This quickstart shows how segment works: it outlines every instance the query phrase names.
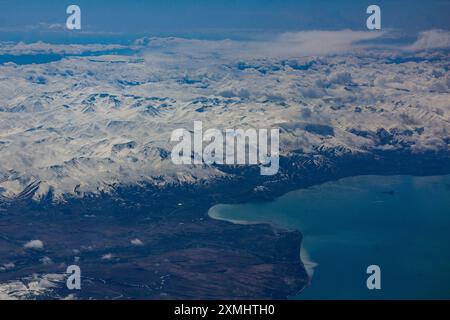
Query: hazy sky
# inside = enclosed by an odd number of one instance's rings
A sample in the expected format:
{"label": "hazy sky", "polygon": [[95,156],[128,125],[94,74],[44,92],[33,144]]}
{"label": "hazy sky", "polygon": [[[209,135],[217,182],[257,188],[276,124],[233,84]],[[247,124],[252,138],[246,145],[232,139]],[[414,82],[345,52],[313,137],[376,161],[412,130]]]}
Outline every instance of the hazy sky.
{"label": "hazy sky", "polygon": [[377,4],[382,8],[382,28],[387,29],[396,29],[405,33],[414,34],[418,31],[436,28],[450,30],[450,0],[390,0],[386,1],[346,0],[173,0],[108,0],[70,0],[0,0],[0,39],[34,39],[54,37],[64,37],[65,30],[58,30],[57,26],[66,24],[66,7],[71,4],[80,5],[82,12],[82,31],[85,36],[95,37],[116,36],[128,37],[147,35],[169,35],[238,36],[248,34],[260,34],[299,30],[336,30],[343,29],[364,30],[367,16],[365,12],[368,5]]}

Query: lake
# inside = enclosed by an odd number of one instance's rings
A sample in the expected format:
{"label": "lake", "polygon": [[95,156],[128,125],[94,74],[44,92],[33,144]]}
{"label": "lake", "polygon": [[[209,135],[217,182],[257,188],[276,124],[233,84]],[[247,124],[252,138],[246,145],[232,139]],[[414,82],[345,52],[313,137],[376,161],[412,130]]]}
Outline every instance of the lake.
{"label": "lake", "polygon": [[0,65],[7,63],[14,63],[18,65],[37,64],[45,64],[62,60],[63,58],[78,57],[93,57],[105,55],[131,55],[137,52],[136,51],[128,48],[122,49],[117,49],[97,51],[86,51],[79,54],[65,54],[53,53],[21,54],[17,55],[13,54],[0,54]]}
{"label": "lake", "polygon": [[[304,236],[301,255],[311,277],[311,285],[293,299],[450,299],[450,175],[425,177],[399,176],[362,176],[347,178],[288,193],[271,202],[250,203],[234,205],[220,204],[211,208],[208,213],[213,218],[245,223],[252,222],[269,222],[277,225],[300,230]],[[368,290],[366,284],[367,276],[366,270],[369,265],[378,265],[381,269],[381,290]]]}

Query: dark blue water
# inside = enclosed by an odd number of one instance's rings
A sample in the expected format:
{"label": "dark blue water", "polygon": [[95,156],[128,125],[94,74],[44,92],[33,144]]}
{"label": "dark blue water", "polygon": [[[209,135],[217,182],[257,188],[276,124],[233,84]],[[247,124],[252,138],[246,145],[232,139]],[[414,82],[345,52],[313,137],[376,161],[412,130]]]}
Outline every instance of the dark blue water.
{"label": "dark blue water", "polygon": [[0,64],[11,62],[19,65],[30,64],[43,64],[61,60],[63,56],[58,54],[27,54],[17,55],[5,54],[0,56]]}
{"label": "dark blue water", "polygon": [[59,61],[67,57],[78,57],[76,56],[85,57],[107,55],[131,55],[137,52],[127,48],[122,49],[118,49],[97,51],[89,51],[78,54],[56,54],[52,53],[38,54],[24,54],[18,55],[6,54],[0,55],[0,64],[11,62],[19,65],[34,64],[44,64],[52,62]]}
{"label": "dark blue water", "polygon": [[[424,177],[398,176],[387,177],[375,176],[360,176],[341,180],[289,193],[269,203],[253,203],[238,205],[219,205],[211,208],[210,215],[216,218],[230,220],[270,222],[301,230],[304,236],[302,256],[310,269],[315,263],[311,284],[296,299],[346,299],[350,298],[369,299],[429,299],[433,298],[450,299],[450,176]],[[366,268],[373,263],[381,267],[381,290],[368,290],[366,284],[367,277]]]}

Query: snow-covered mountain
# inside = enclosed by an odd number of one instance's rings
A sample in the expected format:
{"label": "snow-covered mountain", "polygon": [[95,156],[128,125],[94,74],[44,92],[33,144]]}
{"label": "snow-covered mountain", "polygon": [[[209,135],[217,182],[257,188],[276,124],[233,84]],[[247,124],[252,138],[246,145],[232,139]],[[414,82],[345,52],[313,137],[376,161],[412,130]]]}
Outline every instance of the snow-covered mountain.
{"label": "snow-covered mountain", "polygon": [[[111,190],[117,184],[138,184],[143,182],[157,184],[203,181],[229,175],[213,166],[175,166],[170,159],[171,133],[176,128],[192,129],[194,121],[203,121],[205,128],[280,128],[281,155],[287,156],[298,149],[308,156],[329,149],[336,153],[368,153],[378,150],[408,149],[415,153],[433,150],[448,150],[450,141],[450,86],[448,34],[442,31],[422,33],[415,44],[407,46],[392,46],[369,44],[368,40],[383,37],[383,33],[341,31],[337,32],[311,32],[285,34],[275,39],[259,42],[190,40],[173,38],[161,39],[141,39],[128,48],[139,51],[133,55],[83,55],[84,51],[108,51],[115,46],[62,47],[48,44],[2,44],[0,54],[67,53],[75,54],[53,62],[37,64],[4,63],[0,69],[0,202],[33,196],[36,200],[52,191],[57,199],[67,194],[74,196]],[[443,47],[442,39],[448,42]]]}

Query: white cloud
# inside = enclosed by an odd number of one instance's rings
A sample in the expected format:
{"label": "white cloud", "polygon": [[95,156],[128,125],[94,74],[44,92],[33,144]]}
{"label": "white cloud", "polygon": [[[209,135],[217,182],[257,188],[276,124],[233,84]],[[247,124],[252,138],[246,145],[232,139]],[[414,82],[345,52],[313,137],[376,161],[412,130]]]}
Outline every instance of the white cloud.
{"label": "white cloud", "polygon": [[276,39],[273,44],[268,44],[267,48],[270,53],[277,57],[295,57],[313,55],[325,55],[337,53],[348,52],[366,47],[359,42],[381,38],[384,32],[357,31],[346,30],[340,31],[315,31],[293,32],[283,34]]}
{"label": "white cloud", "polygon": [[100,258],[103,260],[111,260],[113,257],[114,256],[110,253],[104,255]]}
{"label": "white cloud", "polygon": [[24,248],[29,249],[37,249],[35,250],[43,249],[44,245],[42,241],[40,240],[32,240],[24,244]]}
{"label": "white cloud", "polygon": [[15,264],[11,262],[10,263],[6,263],[1,266],[0,267],[0,272],[2,272],[13,269],[15,268]]}
{"label": "white cloud", "polygon": [[67,30],[67,28],[65,24],[61,23],[47,23],[43,22],[39,23],[39,25],[40,30],[41,29],[56,30],[60,31],[65,30]]}
{"label": "white cloud", "polygon": [[46,256],[42,258],[41,257],[40,261],[42,264],[47,265],[52,264],[53,262],[51,258],[47,256]]}
{"label": "white cloud", "polygon": [[405,49],[409,50],[418,51],[424,50],[441,49],[450,48],[450,32],[445,30],[431,30],[425,31],[420,33],[416,42]]}
{"label": "white cloud", "polygon": [[139,239],[135,238],[137,239],[133,239],[129,242],[131,242],[131,244],[138,246],[142,246],[143,244],[143,242]]}
{"label": "white cloud", "polygon": [[217,57],[237,59],[242,59],[275,58],[284,59],[304,57],[314,55],[326,55],[354,51],[368,46],[359,42],[364,41],[373,40],[381,37],[386,33],[382,32],[357,31],[349,30],[342,30],[338,31],[304,31],[283,33],[271,39],[255,41],[211,40],[205,40],[174,38],[143,38],[136,41],[135,44],[147,46],[149,50],[149,55],[153,51],[159,52],[169,50],[171,50],[178,55],[201,57],[209,57],[213,56]]}
{"label": "white cloud", "polygon": [[38,41],[39,42],[30,43],[20,42],[16,43],[8,42],[0,42],[0,54],[12,54],[12,55],[29,54],[81,54],[85,52],[93,52],[109,50],[114,50],[126,48],[122,45],[108,44],[110,45],[102,44],[89,44],[85,45],[77,44],[54,44]]}

